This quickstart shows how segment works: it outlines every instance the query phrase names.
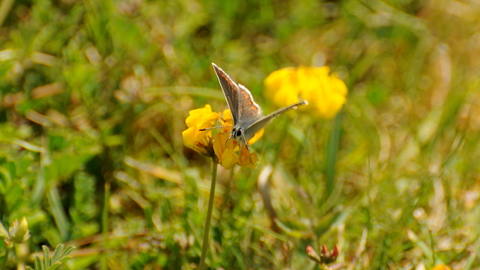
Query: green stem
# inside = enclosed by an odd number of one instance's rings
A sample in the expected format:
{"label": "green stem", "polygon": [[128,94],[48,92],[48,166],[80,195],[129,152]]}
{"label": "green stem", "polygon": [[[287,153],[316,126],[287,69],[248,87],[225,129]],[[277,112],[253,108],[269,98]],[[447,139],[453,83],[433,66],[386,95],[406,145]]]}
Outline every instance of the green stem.
{"label": "green stem", "polygon": [[8,261],[9,253],[10,250],[7,246],[5,249],[5,254],[4,259],[1,270],[2,270],[6,269],[7,261]]}
{"label": "green stem", "polygon": [[108,207],[110,192],[110,185],[109,183],[105,183],[104,199],[104,203],[102,211],[102,242],[103,250],[101,260],[101,268],[102,270],[106,270],[108,267],[106,249],[107,251],[108,231],[109,226],[108,223]]}
{"label": "green stem", "polygon": [[212,214],[215,192],[217,173],[217,164],[212,158],[212,177],[210,193],[209,200],[206,223],[204,230],[204,237],[202,245],[202,252],[200,260],[199,269],[199,270],[203,270],[205,267],[205,260],[207,252],[208,247],[210,226]]}
{"label": "green stem", "polygon": [[229,201],[231,188],[231,184],[233,176],[234,169],[233,168],[230,170],[230,174],[227,182],[226,183],[223,200],[223,204],[220,212],[220,216],[219,220],[223,220],[223,217],[224,213]]}
{"label": "green stem", "polygon": [[327,150],[327,160],[326,175],[327,180],[326,197],[324,198],[329,198],[332,194],[334,190],[335,186],[335,168],[336,162],[339,143],[340,131],[340,113],[334,118],[334,125],[332,129],[328,143]]}

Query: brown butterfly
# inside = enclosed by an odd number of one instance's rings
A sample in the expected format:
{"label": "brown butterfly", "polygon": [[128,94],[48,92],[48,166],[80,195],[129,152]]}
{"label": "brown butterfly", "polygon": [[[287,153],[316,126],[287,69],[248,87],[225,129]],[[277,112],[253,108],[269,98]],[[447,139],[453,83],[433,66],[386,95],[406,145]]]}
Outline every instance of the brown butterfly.
{"label": "brown butterfly", "polygon": [[[249,149],[248,141],[271,120],[281,114],[291,109],[295,109],[299,106],[309,104],[306,100],[301,101],[273,112],[263,117],[260,106],[254,101],[250,91],[245,86],[236,83],[220,68],[216,64],[212,63],[214,69],[216,73],[225,97],[233,118],[234,124],[230,137],[238,141],[243,141],[248,149]],[[204,131],[208,129],[200,129]]]}

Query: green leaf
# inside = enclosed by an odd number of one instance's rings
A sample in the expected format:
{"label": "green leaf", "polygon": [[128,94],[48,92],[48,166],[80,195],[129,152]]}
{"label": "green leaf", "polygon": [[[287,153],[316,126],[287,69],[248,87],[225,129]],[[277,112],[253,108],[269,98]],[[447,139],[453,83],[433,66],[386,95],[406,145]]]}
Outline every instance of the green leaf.
{"label": "green leaf", "polygon": [[62,263],[63,262],[56,262],[52,264],[48,269],[49,270],[53,270],[59,267]]}
{"label": "green leaf", "polygon": [[61,258],[62,253],[64,245],[63,244],[59,244],[56,248],[53,255],[52,260],[52,262],[55,262]]}
{"label": "green leaf", "polygon": [[43,264],[42,263],[39,257],[37,257],[39,256],[35,257],[35,261],[34,266],[36,270],[44,270]]}
{"label": "green leaf", "polygon": [[62,258],[68,256],[75,248],[74,246],[71,246],[67,247],[64,251],[61,256]]}
{"label": "green leaf", "polygon": [[75,247],[70,246],[63,250],[64,245],[59,243],[55,249],[51,260],[50,257],[50,252],[47,246],[42,246],[44,256],[43,261],[37,256],[35,258],[35,270],[52,270],[56,269],[71,258],[69,255]]}
{"label": "green leaf", "polygon": [[44,255],[44,260],[43,264],[44,268],[42,269],[48,269],[50,266],[50,252],[47,246],[43,245],[42,247]]}

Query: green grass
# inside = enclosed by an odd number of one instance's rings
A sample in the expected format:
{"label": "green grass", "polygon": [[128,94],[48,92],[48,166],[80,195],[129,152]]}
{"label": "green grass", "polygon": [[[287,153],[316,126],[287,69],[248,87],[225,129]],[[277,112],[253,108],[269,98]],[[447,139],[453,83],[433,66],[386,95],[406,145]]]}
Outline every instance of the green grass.
{"label": "green grass", "polygon": [[[16,219],[27,217],[31,238],[9,256],[8,268],[24,261],[33,266],[33,257],[42,253],[42,246],[75,245],[67,269],[193,269],[200,258],[211,176],[210,160],[184,147],[181,136],[189,110],[211,104],[217,112],[227,107],[211,65],[214,61],[240,83],[247,85],[266,113],[276,109],[262,95],[263,79],[271,72],[286,66],[330,66],[349,86],[348,102],[335,120],[327,121],[294,111],[280,117],[267,127],[265,136],[252,147],[261,159],[256,169],[235,168],[234,173],[219,168],[207,265],[214,269],[319,269],[307,256],[305,249],[309,244],[319,252],[321,244],[341,249],[337,264],[342,269],[430,269],[441,262],[455,269],[480,269],[476,251],[480,248],[479,233],[480,117],[479,8],[469,1],[333,1],[188,1],[92,1],[12,1],[3,0],[0,11],[0,73],[0,220],[7,228]],[[272,169],[267,187],[258,187],[262,171]],[[5,247],[0,240],[0,257]]]}

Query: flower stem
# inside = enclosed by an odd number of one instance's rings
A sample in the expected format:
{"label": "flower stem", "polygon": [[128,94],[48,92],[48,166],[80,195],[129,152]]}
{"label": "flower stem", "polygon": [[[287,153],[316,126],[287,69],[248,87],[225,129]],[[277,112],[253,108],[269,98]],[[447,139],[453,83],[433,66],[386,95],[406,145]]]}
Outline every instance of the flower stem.
{"label": "flower stem", "polygon": [[[108,240],[108,230],[109,226],[108,221],[109,223],[108,214],[109,207],[110,187],[110,183],[106,182],[108,183],[105,183],[104,197],[104,201],[103,206],[101,219],[102,219],[101,223],[102,229],[102,244],[103,250],[107,250]],[[102,251],[101,258],[101,262],[100,269],[105,270],[108,268],[107,255],[107,253],[103,252]]]}
{"label": "flower stem", "polygon": [[340,119],[341,115],[338,113],[334,120],[334,125],[332,129],[328,143],[327,154],[326,160],[327,160],[326,174],[327,178],[326,193],[326,197],[324,198],[329,198],[332,194],[335,188],[335,167],[337,159],[341,126],[340,125]]}
{"label": "flower stem", "polygon": [[227,182],[226,183],[223,199],[223,204],[220,212],[220,216],[219,220],[222,221],[223,219],[224,212],[226,211],[226,208],[228,205],[230,194],[231,188],[231,184],[233,176],[234,169],[233,167],[230,171],[230,174]]}
{"label": "flower stem", "polygon": [[199,269],[199,270],[203,270],[205,267],[205,259],[207,254],[207,250],[209,245],[209,236],[210,226],[212,214],[215,192],[217,173],[217,164],[212,158],[212,177],[210,193],[206,223],[204,229],[204,237],[202,245],[202,252],[200,260]]}

